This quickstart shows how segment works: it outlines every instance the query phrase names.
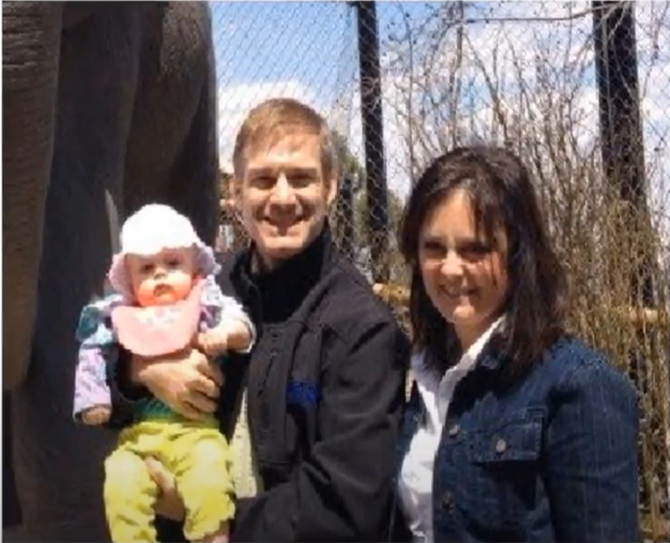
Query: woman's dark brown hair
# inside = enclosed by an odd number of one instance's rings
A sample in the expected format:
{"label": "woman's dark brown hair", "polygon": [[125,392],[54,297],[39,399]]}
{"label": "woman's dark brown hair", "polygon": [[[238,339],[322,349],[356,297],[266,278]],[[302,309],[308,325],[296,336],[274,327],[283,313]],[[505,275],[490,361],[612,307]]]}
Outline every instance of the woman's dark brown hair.
{"label": "woman's dark brown hair", "polygon": [[507,257],[508,291],[500,313],[506,313],[506,324],[490,344],[506,359],[506,370],[515,374],[540,359],[541,355],[563,332],[566,292],[566,282],[562,266],[551,245],[528,171],[519,158],[507,149],[488,146],[459,147],[437,158],[427,169],[414,187],[406,206],[400,233],[401,251],[412,272],[410,300],[410,316],[416,349],[426,349],[428,354],[426,358],[442,370],[458,361],[461,351],[453,326],[442,317],[432,304],[425,290],[418,262],[420,232],[428,216],[434,208],[456,189],[463,189],[471,199],[477,228],[489,241],[500,226],[507,235]]}

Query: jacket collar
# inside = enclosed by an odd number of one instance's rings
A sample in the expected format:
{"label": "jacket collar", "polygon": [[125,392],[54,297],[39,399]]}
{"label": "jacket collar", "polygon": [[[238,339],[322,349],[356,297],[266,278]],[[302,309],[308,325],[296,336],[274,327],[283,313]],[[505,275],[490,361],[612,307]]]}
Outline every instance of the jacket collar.
{"label": "jacket collar", "polygon": [[234,275],[237,279],[239,293],[246,298],[258,298],[262,309],[261,320],[265,322],[276,322],[284,320],[298,308],[309,292],[319,281],[330,268],[334,260],[336,251],[328,224],[326,224],[321,233],[311,244],[300,253],[284,262],[274,270],[267,272],[255,272],[252,265],[256,252],[254,243],[243,253],[238,261]]}
{"label": "jacket collar", "polygon": [[494,371],[499,369],[503,363],[504,359],[501,355],[490,348],[485,348],[482,352],[478,361],[478,365],[484,368]]}

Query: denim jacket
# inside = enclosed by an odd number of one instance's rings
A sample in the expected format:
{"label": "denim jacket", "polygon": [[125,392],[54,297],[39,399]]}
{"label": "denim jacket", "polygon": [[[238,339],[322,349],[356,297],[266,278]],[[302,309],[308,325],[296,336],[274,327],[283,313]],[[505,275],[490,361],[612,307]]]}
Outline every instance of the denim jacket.
{"label": "denim jacket", "polygon": [[[433,476],[433,512],[435,541],[639,541],[637,452],[638,418],[636,395],[632,385],[598,353],[575,340],[565,338],[558,341],[524,377],[505,387],[497,377],[504,361],[489,350],[482,352],[475,369],[456,386],[436,455]],[[405,414],[398,452],[398,473],[413,436],[423,417],[423,404],[415,384]]]}

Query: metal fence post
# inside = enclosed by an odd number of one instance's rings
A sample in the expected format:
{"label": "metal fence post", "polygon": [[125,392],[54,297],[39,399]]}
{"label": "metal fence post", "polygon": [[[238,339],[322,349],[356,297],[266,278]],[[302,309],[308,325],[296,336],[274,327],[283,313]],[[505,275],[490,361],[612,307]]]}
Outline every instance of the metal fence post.
{"label": "metal fence post", "polygon": [[[593,1],[593,12],[595,63],[599,97],[599,113],[603,169],[608,180],[618,191],[621,199],[630,206],[631,213],[646,218],[644,148],[640,114],[638,86],[638,70],[633,6],[632,2],[608,1]],[[641,297],[646,306],[654,305],[650,273],[643,270],[633,272],[631,279],[631,294],[634,299]]]}
{"label": "metal fence post", "polygon": [[353,3],[357,11],[358,39],[360,67],[360,81],[361,109],[365,155],[367,210],[367,224],[368,240],[370,245],[373,282],[387,283],[389,279],[388,250],[388,202],[385,160],[379,46],[376,11],[376,3],[372,1],[359,1]]}

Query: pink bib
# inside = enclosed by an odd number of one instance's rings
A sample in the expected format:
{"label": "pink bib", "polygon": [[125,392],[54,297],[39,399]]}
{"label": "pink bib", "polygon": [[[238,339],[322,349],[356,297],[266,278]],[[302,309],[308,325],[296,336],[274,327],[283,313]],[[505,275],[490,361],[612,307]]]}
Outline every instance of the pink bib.
{"label": "pink bib", "polygon": [[199,281],[193,288],[188,297],[174,304],[150,307],[124,306],[116,306],[111,313],[112,325],[120,344],[132,353],[146,357],[154,357],[174,353],[183,349],[190,344],[198,330],[200,315],[200,295],[205,282]]}

